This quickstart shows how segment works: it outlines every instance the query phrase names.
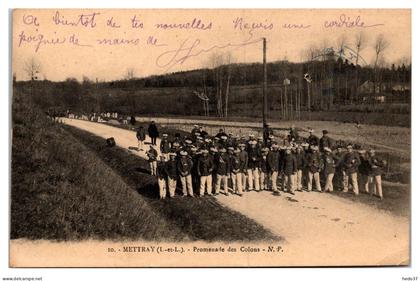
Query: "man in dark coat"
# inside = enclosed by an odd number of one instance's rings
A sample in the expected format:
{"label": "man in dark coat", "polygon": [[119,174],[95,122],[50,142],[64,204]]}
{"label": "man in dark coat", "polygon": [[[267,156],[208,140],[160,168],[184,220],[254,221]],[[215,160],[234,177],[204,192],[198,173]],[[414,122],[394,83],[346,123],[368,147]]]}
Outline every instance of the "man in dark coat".
{"label": "man in dark coat", "polygon": [[311,145],[314,146],[319,146],[319,139],[318,137],[314,135],[314,131],[313,129],[309,129],[309,135],[307,139],[307,143],[311,146]]}
{"label": "man in dark coat", "polygon": [[360,164],[358,168],[358,172],[360,176],[360,180],[362,184],[364,187],[364,191],[365,193],[369,193],[369,180],[370,168],[369,157],[368,153],[364,150],[359,150],[359,152]]}
{"label": "man in dark coat", "polygon": [[145,130],[143,126],[139,126],[136,132],[136,137],[138,141],[138,150],[142,150],[140,151],[144,150],[142,149],[143,143],[145,139],[146,135]]}
{"label": "man in dark coat", "polygon": [[294,141],[295,141],[295,142],[299,140],[299,135],[297,130],[295,126],[296,125],[292,125],[290,128],[289,134],[288,138],[289,136],[289,142]]}
{"label": "man in dark coat", "polygon": [[154,121],[152,121],[149,126],[148,129],[148,133],[151,140],[152,145],[156,145],[156,140],[159,135],[158,129]]}
{"label": "man in dark coat", "polygon": [[228,135],[225,133],[223,128],[220,128],[218,133],[217,133],[215,137],[218,137],[216,138],[221,139],[222,135],[223,136],[227,137]]}
{"label": "man in dark coat", "polygon": [[334,143],[332,139],[328,136],[328,131],[326,130],[324,130],[322,131],[323,135],[319,141],[320,151],[323,152],[324,152],[324,148],[327,147],[331,149],[332,151],[334,144]]}
{"label": "man in dark coat", "polygon": [[269,126],[268,124],[264,124],[263,129],[263,140],[265,145],[267,146],[267,142],[268,142],[270,134],[271,135],[273,135],[273,131]]}

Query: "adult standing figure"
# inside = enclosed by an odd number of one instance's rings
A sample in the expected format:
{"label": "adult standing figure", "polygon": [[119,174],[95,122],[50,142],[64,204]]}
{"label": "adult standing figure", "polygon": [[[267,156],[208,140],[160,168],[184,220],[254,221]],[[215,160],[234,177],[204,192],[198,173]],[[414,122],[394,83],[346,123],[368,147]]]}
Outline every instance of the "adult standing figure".
{"label": "adult standing figure", "polygon": [[139,126],[136,132],[136,136],[138,141],[138,150],[143,150],[142,147],[143,147],[143,143],[145,139],[146,135],[145,130],[143,126]]}
{"label": "adult standing figure", "polygon": [[148,133],[151,140],[152,145],[156,146],[156,140],[159,135],[158,129],[154,121],[151,121],[151,122],[148,128]]}
{"label": "adult standing figure", "polygon": [[270,134],[271,135],[273,135],[273,131],[269,126],[268,124],[264,124],[263,127],[263,140],[265,145],[267,146],[267,142],[268,142]]}

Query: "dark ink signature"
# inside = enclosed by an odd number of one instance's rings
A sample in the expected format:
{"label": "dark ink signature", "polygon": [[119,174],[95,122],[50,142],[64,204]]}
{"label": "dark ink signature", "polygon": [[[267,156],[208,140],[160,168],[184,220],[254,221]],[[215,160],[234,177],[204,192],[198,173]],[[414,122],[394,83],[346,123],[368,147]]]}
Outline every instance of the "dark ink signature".
{"label": "dark ink signature", "polygon": [[213,45],[207,48],[200,47],[201,41],[200,39],[190,40],[189,38],[183,41],[178,48],[166,51],[160,54],[156,59],[156,65],[167,70],[178,64],[181,65],[189,59],[193,57],[196,57],[204,53],[207,53],[215,50],[228,48],[231,47],[241,47],[257,43],[262,41],[262,38],[251,40],[252,36],[247,40],[242,42],[236,43],[227,43],[219,45]]}

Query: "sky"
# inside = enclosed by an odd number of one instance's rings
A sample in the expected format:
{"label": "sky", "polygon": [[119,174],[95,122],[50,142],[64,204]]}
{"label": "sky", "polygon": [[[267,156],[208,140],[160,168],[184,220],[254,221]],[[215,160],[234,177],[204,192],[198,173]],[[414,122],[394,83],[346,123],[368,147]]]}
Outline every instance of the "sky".
{"label": "sky", "polygon": [[398,63],[403,58],[411,60],[411,10],[365,9],[360,10],[338,9],[311,10],[307,9],[239,10],[154,10],[150,9],[136,10],[127,9],[121,10],[54,10],[19,10],[13,11],[13,27],[12,34],[13,50],[12,69],[19,81],[29,79],[25,69],[28,62],[33,61],[40,65],[39,78],[58,81],[71,77],[81,80],[84,75],[92,80],[107,81],[123,79],[128,69],[132,69],[136,77],[143,77],[206,67],[211,67],[220,63],[220,57],[225,62],[245,63],[250,62],[262,62],[263,36],[267,41],[267,62],[286,59],[293,62],[299,62],[307,59],[307,50],[311,47],[317,50],[315,55],[321,55],[323,50],[329,49],[340,50],[340,45],[344,46],[342,54],[343,58],[355,62],[356,47],[355,38],[361,33],[364,39],[359,61],[361,65],[372,64],[375,57],[374,45],[377,37],[381,35],[387,42],[387,46],[382,53],[386,63]]}

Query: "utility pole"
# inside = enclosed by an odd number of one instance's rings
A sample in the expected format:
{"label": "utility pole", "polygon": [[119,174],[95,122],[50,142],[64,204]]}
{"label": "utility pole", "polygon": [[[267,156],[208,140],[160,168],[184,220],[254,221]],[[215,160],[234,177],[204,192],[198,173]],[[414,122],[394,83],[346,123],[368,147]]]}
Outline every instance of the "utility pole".
{"label": "utility pole", "polygon": [[267,76],[266,57],[266,38],[263,38],[263,81],[263,126],[267,124]]}

